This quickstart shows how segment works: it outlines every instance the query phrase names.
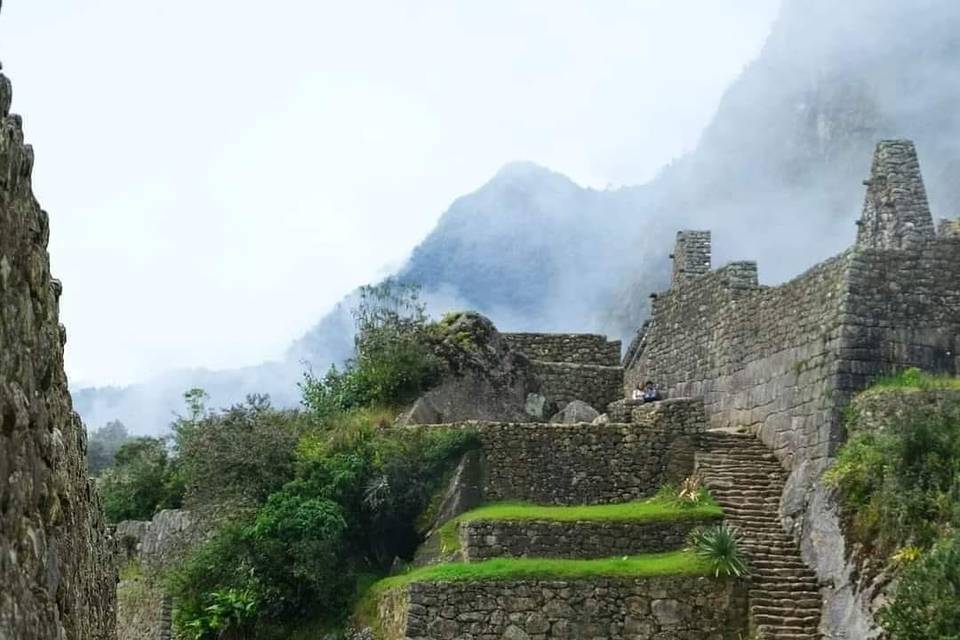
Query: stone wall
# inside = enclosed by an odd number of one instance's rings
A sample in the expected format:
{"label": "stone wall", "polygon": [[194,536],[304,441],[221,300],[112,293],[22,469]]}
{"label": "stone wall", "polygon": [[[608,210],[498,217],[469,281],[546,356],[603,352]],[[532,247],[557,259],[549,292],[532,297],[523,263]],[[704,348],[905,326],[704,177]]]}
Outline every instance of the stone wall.
{"label": "stone wall", "polygon": [[[791,474],[780,506],[789,530],[800,539],[805,557],[826,586],[825,633],[853,633],[866,638],[875,632],[871,617],[859,608],[836,512],[828,491],[815,482],[844,438],[842,414],[851,397],[877,377],[909,366],[955,374],[960,370],[960,238],[934,237],[919,175],[913,162],[890,162],[890,156],[905,153],[902,142],[880,144],[864,209],[860,243],[841,255],[816,266],[792,281],[774,288],[757,286],[745,265],[733,265],[710,272],[656,297],[640,351],[626,371],[624,393],[646,379],[657,381],[668,396],[701,396],[712,427],[748,427],[773,449]],[[894,175],[898,166],[906,166],[907,176]]]}
{"label": "stone wall", "polygon": [[607,405],[622,396],[624,369],[618,366],[603,366],[533,361],[533,373],[542,380],[541,393],[561,409],[568,403],[574,400],[582,400],[601,413]]}
{"label": "stone wall", "polygon": [[543,504],[597,504],[623,502],[650,496],[667,482],[677,482],[693,472],[693,456],[699,434],[707,427],[702,405],[699,401],[678,399],[646,406],[635,412],[633,424],[464,423],[412,428],[470,428],[478,431],[482,456],[482,491],[484,501],[519,500]]}
{"label": "stone wall", "polygon": [[503,333],[502,335],[512,349],[522,352],[531,359],[552,362],[561,362],[610,366],[619,366],[621,356],[621,343],[617,341],[609,341],[604,335],[582,334]]}
{"label": "stone wall", "polygon": [[468,562],[498,557],[541,557],[585,559],[663,552],[683,548],[690,532],[709,521],[695,520],[660,522],[613,522],[591,521],[568,522],[523,520],[477,520],[460,523],[461,548]]}
{"label": "stone wall", "polygon": [[711,231],[678,231],[674,251],[670,257],[673,262],[673,270],[671,282],[674,287],[678,286],[692,279],[705,274],[710,270],[712,258],[711,251]]}
{"label": "stone wall", "polygon": [[738,640],[746,634],[746,594],[743,584],[734,581],[692,577],[666,577],[646,579],[543,580],[476,582],[415,583],[380,601],[383,640],[419,640],[446,638],[468,640],[573,638],[615,640],[671,639],[676,640]]}
{"label": "stone wall", "polygon": [[864,182],[867,189],[862,219],[858,222],[858,246],[886,249],[900,249],[911,248],[923,244],[934,236],[934,228],[916,151],[912,142],[905,140],[889,140],[879,144],[873,160],[870,178]]}
{"label": "stone wall", "polygon": [[118,524],[116,530],[119,543],[128,549],[133,541],[134,551],[130,559],[141,571],[135,577],[121,582],[118,589],[117,640],[168,640],[173,637],[171,609],[171,598],[163,591],[162,584],[164,572],[180,563],[206,538],[207,526],[189,510],[164,510],[155,515],[150,522],[129,521]]}
{"label": "stone wall", "polygon": [[63,367],[63,349],[67,334],[59,322],[60,283],[51,277],[47,249],[49,220],[32,193],[31,179],[34,157],[32,148],[25,144],[20,117],[10,114],[11,84],[0,73],[0,586],[0,639],[27,639],[101,640],[114,637],[116,573],[95,488],[86,476],[86,435],[78,416],[73,411]]}

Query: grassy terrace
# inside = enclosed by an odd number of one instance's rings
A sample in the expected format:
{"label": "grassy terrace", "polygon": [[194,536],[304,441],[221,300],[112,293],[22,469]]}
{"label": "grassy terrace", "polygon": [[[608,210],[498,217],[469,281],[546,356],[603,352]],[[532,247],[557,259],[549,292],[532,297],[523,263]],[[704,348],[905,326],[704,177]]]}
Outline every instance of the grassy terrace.
{"label": "grassy terrace", "polygon": [[379,581],[370,591],[374,594],[415,582],[435,582],[534,579],[570,579],[600,577],[617,577],[702,576],[709,575],[709,566],[693,552],[684,550],[663,553],[590,560],[578,560],[535,558],[500,558],[472,563],[454,563],[424,567]]}
{"label": "grassy terrace", "polygon": [[445,552],[455,552],[460,546],[458,531],[460,523],[477,520],[534,520],[571,522],[576,521],[602,521],[663,522],[683,520],[708,520],[722,518],[723,510],[706,494],[698,505],[684,505],[671,498],[657,497],[642,501],[607,505],[575,506],[542,506],[524,503],[511,502],[495,503],[479,507],[447,522],[440,529],[441,544]]}
{"label": "grassy terrace", "polygon": [[947,390],[955,390],[960,391],[960,378],[943,375],[930,374],[915,368],[911,368],[894,375],[883,377],[877,380],[865,393],[872,393],[897,390],[916,391]]}

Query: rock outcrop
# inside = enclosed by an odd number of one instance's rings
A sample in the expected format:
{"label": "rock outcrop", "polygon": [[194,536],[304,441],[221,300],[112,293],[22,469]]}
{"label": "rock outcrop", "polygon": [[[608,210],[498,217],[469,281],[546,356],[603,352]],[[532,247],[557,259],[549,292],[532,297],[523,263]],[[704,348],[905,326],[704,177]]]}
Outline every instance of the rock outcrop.
{"label": "rock outcrop", "polygon": [[578,400],[574,400],[566,405],[563,409],[550,418],[550,422],[570,424],[579,423],[593,423],[600,415],[598,411],[585,402]]}
{"label": "rock outcrop", "polygon": [[0,74],[0,586],[0,637],[4,640],[100,640],[114,637],[116,575],[96,490],[86,476],[86,436],[78,415],[73,412],[63,365],[64,328],[59,324],[58,300],[62,285],[51,277],[47,249],[49,220],[32,193],[31,178],[34,157],[32,148],[24,143],[20,117],[10,114],[11,86],[7,78]]}
{"label": "rock outcrop", "polygon": [[420,424],[480,420],[525,421],[541,417],[528,415],[528,397],[540,393],[541,381],[535,374],[530,360],[523,354],[512,349],[490,320],[477,313],[465,312],[449,316],[439,323],[433,347],[443,366],[441,382],[418,399],[411,411],[401,418],[402,424]]}

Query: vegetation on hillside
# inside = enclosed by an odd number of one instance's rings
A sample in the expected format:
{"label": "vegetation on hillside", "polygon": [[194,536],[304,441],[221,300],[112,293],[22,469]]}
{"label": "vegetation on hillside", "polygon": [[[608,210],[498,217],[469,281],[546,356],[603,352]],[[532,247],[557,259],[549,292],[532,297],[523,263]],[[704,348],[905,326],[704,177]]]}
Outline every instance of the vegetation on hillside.
{"label": "vegetation on hillside", "polygon": [[[850,536],[872,554],[886,559],[900,573],[891,604],[883,610],[879,619],[894,640],[960,637],[960,514],[960,399],[948,399],[923,407],[911,407],[880,423],[852,411],[848,418],[849,440],[841,449],[836,463],[825,479],[837,489]],[[884,380],[870,392],[960,389],[960,380],[925,375],[915,369]]]}
{"label": "vegetation on hillside", "polygon": [[333,369],[321,378],[308,374],[302,386],[303,407],[300,411],[275,410],[266,397],[250,396],[245,403],[220,411],[207,410],[204,392],[194,389],[186,394],[187,411],[174,422],[170,440],[142,439],[126,444],[117,455],[117,465],[103,474],[102,486],[107,503],[120,505],[110,511],[110,519],[149,518],[155,510],[180,501],[216,526],[213,536],[165,579],[176,604],[176,623],[183,636],[197,640],[217,638],[289,638],[306,622],[312,628],[334,629],[352,609],[359,586],[387,573],[398,558],[409,560],[424,536],[417,526],[448,470],[464,452],[476,445],[475,433],[465,430],[392,429],[398,410],[439,378],[439,362],[431,351],[430,333],[436,330],[427,319],[415,287],[389,281],[380,286],[365,288],[355,315],[358,333],[355,354],[342,370]]}
{"label": "vegetation on hillside", "polygon": [[103,470],[98,480],[102,495],[105,515],[109,522],[118,522],[124,520],[149,520],[156,511],[166,508],[176,508],[181,505],[183,492],[175,461],[171,459],[166,443],[163,439],[141,437],[127,440],[114,455],[113,466]]}

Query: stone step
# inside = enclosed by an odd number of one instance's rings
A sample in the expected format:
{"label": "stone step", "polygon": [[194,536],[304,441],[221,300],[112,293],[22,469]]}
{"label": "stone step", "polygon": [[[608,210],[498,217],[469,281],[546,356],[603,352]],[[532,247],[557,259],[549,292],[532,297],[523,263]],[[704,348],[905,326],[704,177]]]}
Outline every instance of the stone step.
{"label": "stone step", "polygon": [[817,576],[803,561],[795,540],[784,530],[779,511],[787,474],[774,454],[753,436],[710,431],[700,442],[706,451],[695,454],[695,465],[698,473],[719,505],[723,508],[728,523],[738,529],[741,535],[741,548],[751,566],[752,582],[749,594],[751,618],[761,640],[807,640],[818,638],[822,602]]}

